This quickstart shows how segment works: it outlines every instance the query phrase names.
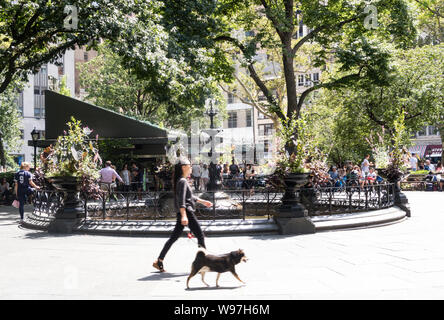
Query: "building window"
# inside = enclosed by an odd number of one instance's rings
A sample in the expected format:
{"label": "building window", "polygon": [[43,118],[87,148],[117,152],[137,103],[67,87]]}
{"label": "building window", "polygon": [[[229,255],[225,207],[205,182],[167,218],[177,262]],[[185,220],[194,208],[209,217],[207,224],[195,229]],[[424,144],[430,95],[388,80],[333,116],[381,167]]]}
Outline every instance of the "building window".
{"label": "building window", "polygon": [[269,140],[264,140],[264,153],[266,153],[270,152],[270,144]]}
{"label": "building window", "polygon": [[305,77],[305,86],[310,86],[311,84],[311,76],[310,74],[306,74]]}
{"label": "building window", "polygon": [[227,101],[228,99],[227,103],[230,104],[234,103],[235,101],[235,97],[233,93],[228,93],[228,97]]}
{"label": "building window", "polygon": [[251,127],[252,125],[252,110],[246,110],[246,127]]}
{"label": "building window", "polygon": [[43,65],[38,73],[34,75],[34,116],[38,118],[44,117],[44,92],[48,87],[48,79],[47,66]]}
{"label": "building window", "polygon": [[273,125],[274,124],[262,124],[258,126],[259,130],[259,135],[262,136],[267,136],[272,135]]}
{"label": "building window", "polygon": [[228,112],[228,128],[237,128],[237,112]]}
{"label": "building window", "polygon": [[56,64],[58,67],[58,73],[59,77],[64,75],[65,58],[65,54],[64,54],[57,60]]}
{"label": "building window", "polygon": [[438,135],[439,133],[438,128],[434,126],[428,126],[428,135]]}
{"label": "building window", "polygon": [[304,76],[302,75],[298,75],[298,86],[303,86],[304,84]]}
{"label": "building window", "polygon": [[303,37],[303,20],[301,19],[299,23],[299,37]]}
{"label": "building window", "polygon": [[17,99],[17,104],[18,112],[19,110],[21,116],[25,115],[24,114],[23,97],[23,91],[22,91],[18,94]]}
{"label": "building window", "polygon": [[258,111],[258,118],[259,120],[268,119],[268,117],[262,113]]}
{"label": "building window", "polygon": [[258,97],[258,101],[265,101],[268,99],[264,96],[266,95],[260,94]]}
{"label": "building window", "polygon": [[88,61],[88,52],[84,52],[84,60],[85,62]]}
{"label": "building window", "polygon": [[427,132],[427,127],[423,127],[419,132],[418,130],[418,136],[426,136]]}
{"label": "building window", "polygon": [[312,75],[313,79],[312,77],[313,84],[314,82],[315,84],[319,82],[319,73],[313,73]]}

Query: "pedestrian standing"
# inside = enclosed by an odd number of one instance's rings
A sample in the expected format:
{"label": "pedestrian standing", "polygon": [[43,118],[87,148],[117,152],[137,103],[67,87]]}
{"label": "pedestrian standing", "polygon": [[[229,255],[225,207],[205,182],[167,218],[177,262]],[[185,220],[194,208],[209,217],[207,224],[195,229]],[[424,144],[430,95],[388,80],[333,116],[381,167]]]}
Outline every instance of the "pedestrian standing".
{"label": "pedestrian standing", "polygon": [[418,160],[415,154],[413,152],[409,160],[412,172],[413,171],[417,171],[418,167]]}
{"label": "pedestrian standing", "polygon": [[373,163],[369,162],[370,155],[366,155],[366,156],[361,165],[361,171],[364,179],[369,172],[370,166]]}
{"label": "pedestrian standing", "polygon": [[121,177],[120,177],[112,166],[112,165],[111,161],[106,161],[105,166],[105,168],[103,168],[99,171],[100,177],[101,189],[104,191],[110,191],[114,188],[113,184],[116,178],[121,182],[123,183],[123,181]]}
{"label": "pedestrian standing", "polygon": [[125,164],[122,171],[121,170],[121,175],[123,182],[123,191],[125,192],[129,192],[130,190],[130,171],[128,170],[128,166],[129,165]]}
{"label": "pedestrian standing", "polygon": [[195,215],[195,202],[199,202],[207,207],[212,207],[212,203],[194,196],[191,188],[188,183],[187,179],[190,175],[191,171],[191,163],[185,158],[180,158],[178,163],[175,166],[173,178],[173,187],[175,199],[175,206],[177,213],[177,218],[175,227],[170,237],[164,246],[157,260],[153,263],[153,267],[162,272],[165,272],[163,262],[165,256],[172,245],[179,237],[183,231],[184,227],[187,225],[197,238],[199,247],[206,248],[204,240],[204,236],[199,223]]}
{"label": "pedestrian standing", "polygon": [[200,189],[201,168],[200,164],[196,163],[192,165],[192,171],[191,175],[193,180],[194,188],[195,191],[199,191]]}
{"label": "pedestrian standing", "polygon": [[3,178],[1,183],[0,186],[0,201],[6,200],[4,201],[7,202],[10,195],[10,192],[9,187],[10,189],[9,183],[8,183],[6,178]]}
{"label": "pedestrian standing", "polygon": [[201,173],[201,183],[202,191],[207,191],[207,187],[209,180],[209,170],[207,164],[204,164]]}
{"label": "pedestrian standing", "polygon": [[20,169],[14,176],[15,186],[15,193],[19,204],[20,222],[23,222],[24,216],[24,205],[26,201],[28,196],[37,189],[39,188],[32,180],[32,175],[29,171],[30,167],[30,163],[26,162],[22,162]]}

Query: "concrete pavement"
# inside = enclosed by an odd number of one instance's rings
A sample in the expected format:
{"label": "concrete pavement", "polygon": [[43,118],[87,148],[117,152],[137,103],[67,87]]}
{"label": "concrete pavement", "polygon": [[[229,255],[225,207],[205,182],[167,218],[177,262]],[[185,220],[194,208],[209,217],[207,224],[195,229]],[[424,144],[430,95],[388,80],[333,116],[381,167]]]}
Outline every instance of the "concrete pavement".
{"label": "concrete pavement", "polygon": [[166,237],[127,237],[84,235],[50,235],[45,232],[21,228],[17,226],[18,209],[0,207],[0,299],[245,299],[267,300],[272,299],[444,299],[444,205],[444,192],[406,192],[411,204],[412,217],[400,223],[379,227],[293,236],[267,235],[208,237],[206,241],[208,250],[213,253],[223,253],[243,248],[250,260],[237,266],[238,275],[248,284],[243,286],[229,273],[223,274],[219,282],[221,288],[215,289],[216,273],[207,273],[206,280],[212,287],[206,288],[197,275],[190,282],[191,290],[186,290],[186,281],[197,246],[192,240],[181,238],[175,243],[165,259],[167,273],[161,274],[154,271],[151,265],[166,241]]}

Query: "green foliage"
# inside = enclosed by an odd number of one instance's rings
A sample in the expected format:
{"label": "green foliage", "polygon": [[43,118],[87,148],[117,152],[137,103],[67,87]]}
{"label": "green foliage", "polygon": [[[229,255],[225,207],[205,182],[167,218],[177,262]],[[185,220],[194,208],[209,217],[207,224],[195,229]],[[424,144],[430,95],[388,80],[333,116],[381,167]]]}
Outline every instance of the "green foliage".
{"label": "green foliage", "polygon": [[9,171],[7,172],[1,172],[0,175],[0,182],[4,179],[2,178],[6,178],[8,183],[12,188],[12,186],[14,182],[14,178],[16,171]]}
{"label": "green foliage", "polygon": [[[330,161],[339,164],[346,160],[357,162],[373,149],[373,157],[387,164],[388,151],[394,148],[395,138],[402,146],[408,146],[411,133],[428,124],[439,123],[444,115],[443,102],[443,90],[444,80],[442,70],[444,70],[444,48],[441,44],[434,46],[425,46],[407,50],[397,50],[389,46],[386,48],[394,53],[390,63],[391,71],[388,84],[384,85],[378,85],[372,84],[367,81],[359,81],[350,87],[333,90],[321,90],[318,95],[313,96],[313,104],[307,108],[307,112],[320,121],[317,126],[310,126],[310,130],[315,132],[315,142],[323,150],[328,152]],[[341,77],[333,73],[341,73],[338,69],[333,67],[330,74],[324,73],[325,77]],[[404,118],[401,127],[398,119],[402,114]],[[399,131],[402,126],[403,132]]]}
{"label": "green foliage", "polygon": [[405,164],[403,160],[403,150],[405,138],[406,129],[405,124],[405,117],[404,113],[400,113],[398,117],[394,120],[394,127],[392,139],[393,143],[393,149],[391,159],[391,164],[395,167],[404,170],[406,169]]}
{"label": "green foliage", "polygon": [[64,75],[61,80],[59,91],[60,94],[67,96],[71,96],[71,93],[68,87],[67,86],[66,82],[67,80],[66,75]]}
{"label": "green foliage", "polygon": [[17,106],[17,101],[19,93],[23,88],[23,82],[16,79],[14,79],[11,86],[0,95],[0,130],[1,134],[0,139],[0,165],[4,167],[14,167],[13,159],[7,153],[17,152],[21,146],[22,142],[20,139],[20,133],[21,125],[20,120],[21,116]]}
{"label": "green foliage", "polygon": [[99,155],[96,141],[90,140],[89,136],[92,130],[87,127],[81,127],[81,122],[72,117],[70,122],[67,123],[68,128],[68,132],[58,138],[54,148],[51,146],[46,148],[40,157],[43,165],[43,172],[45,177],[66,176],[71,176],[80,178],[89,177],[96,179],[99,177],[98,170],[98,162],[100,165],[102,161]]}
{"label": "green foliage", "polygon": [[188,129],[192,120],[198,120],[205,117],[204,112],[204,105],[200,104],[196,105],[181,105],[177,107],[181,98],[176,96],[170,96],[170,101],[159,102],[151,86],[151,82],[138,77],[133,70],[124,67],[124,59],[120,57],[106,46],[100,46],[98,56],[90,61],[79,66],[81,86],[85,88],[87,95],[85,99],[90,101],[95,104],[140,120],[148,121],[164,127]]}
{"label": "green foliage", "polygon": [[[29,72],[37,72],[43,63],[54,62],[68,49],[74,49],[75,45],[96,48],[100,40],[104,40],[117,55],[121,56],[124,67],[146,82],[144,88],[149,90],[151,100],[156,102],[152,106],[166,105],[170,117],[177,119],[184,115],[192,107],[200,108],[204,105],[206,96],[216,90],[215,80],[230,78],[233,71],[221,49],[215,47],[211,38],[222,23],[214,16],[217,2],[210,0],[168,1],[155,0],[151,1],[125,0],[114,1],[102,0],[92,1],[80,0],[73,2],[69,0],[53,1],[38,0],[34,1],[1,1],[0,22],[0,93],[4,91],[15,75],[27,80]],[[68,15],[64,10],[67,5],[74,5],[77,9],[78,26],[71,29],[64,26]]]}
{"label": "green foliage", "polygon": [[[146,21],[142,20],[131,29],[127,30],[137,41],[111,41],[107,43],[111,50],[121,56],[124,68],[133,71],[139,80],[144,81],[144,88],[149,89],[150,97],[156,106],[164,106],[170,119],[183,119],[181,127],[190,126],[187,122],[188,116],[200,117],[206,100],[211,94],[217,94],[218,89],[215,80],[229,80],[232,76],[233,69],[223,51],[215,45],[214,36],[218,29],[223,27],[224,23],[215,13],[217,2],[210,0],[172,1],[157,1],[158,9],[155,16],[150,17],[151,24],[155,24],[156,33],[147,32]],[[125,39],[130,36],[122,35]]]}
{"label": "green foliage", "polygon": [[125,139],[123,140],[108,139],[110,140],[98,140],[98,148],[100,151],[101,156],[104,161],[111,161],[113,165],[115,165],[118,171],[122,169],[124,164],[129,164],[131,158],[129,153],[122,153],[122,148],[128,148],[134,146]]}
{"label": "green foliage", "polygon": [[[127,30],[131,30],[141,17],[145,18],[150,15],[154,15],[157,5],[152,2],[143,2],[131,0],[110,1],[104,0],[92,1],[80,0],[76,1],[64,0],[58,1],[36,0],[34,1],[1,1],[0,22],[0,93],[4,91],[14,76],[26,80],[29,72],[37,72],[44,63],[56,61],[67,49],[74,49],[76,45],[82,46],[88,44],[94,45],[100,39],[111,39],[115,41],[121,41],[121,35]],[[74,5],[77,9],[77,26],[66,25],[68,14],[65,10],[66,5]],[[147,32],[155,33],[149,19],[146,19]]]}
{"label": "green foliage", "polygon": [[[286,144],[286,148],[279,148],[281,151],[276,161],[277,165],[276,173],[279,174],[284,175],[288,173],[300,173],[307,172],[305,165],[305,160],[310,152],[310,141],[306,131],[307,123],[304,117],[298,119],[294,116],[289,120],[282,120],[282,129],[278,131],[278,135],[282,141]],[[291,153],[287,152],[291,149]],[[296,131],[298,135],[295,135]]]}
{"label": "green foliage", "polygon": [[413,175],[426,175],[430,172],[427,170],[418,170],[416,171],[411,171],[410,174]]}
{"label": "green foliage", "polygon": [[418,45],[433,44],[438,44],[444,42],[444,5],[442,0],[410,0],[410,5],[412,8],[412,12],[414,12],[417,26],[420,32],[420,37],[418,40]]}
{"label": "green foliage", "polygon": [[[380,43],[388,40],[397,48],[409,48],[414,42],[416,34],[406,2],[402,0],[382,0],[377,2],[378,27],[374,29],[365,27],[366,14],[364,9],[368,2],[344,1],[323,1],[301,0],[266,1],[250,0],[240,2],[228,1],[220,1],[221,13],[227,23],[225,32],[217,37],[228,54],[232,57],[251,79],[246,81],[240,76],[235,77],[245,94],[253,106],[265,114],[271,114],[271,118],[280,121],[280,130],[286,130],[288,123],[302,116],[304,104],[314,92],[322,88],[330,90],[353,87],[357,82],[364,82],[370,85],[388,85],[390,80],[390,53]],[[326,78],[301,92],[297,90],[296,76],[315,68],[327,70],[334,62],[338,71],[332,77]],[[296,147],[294,143],[299,132],[283,136],[286,151],[291,155]],[[259,53],[266,53],[273,72],[263,72],[263,66],[254,57]],[[329,148],[329,155],[345,152],[354,157],[354,148],[339,143],[339,147]],[[311,32],[302,37],[298,36],[301,19]],[[255,102],[255,91],[260,93],[267,100],[261,103]],[[243,31],[254,31],[253,35],[243,37]],[[351,118],[340,119],[349,123]],[[297,160],[297,168],[301,163]],[[358,135],[353,130],[352,135]],[[335,130],[340,131],[339,125]]]}

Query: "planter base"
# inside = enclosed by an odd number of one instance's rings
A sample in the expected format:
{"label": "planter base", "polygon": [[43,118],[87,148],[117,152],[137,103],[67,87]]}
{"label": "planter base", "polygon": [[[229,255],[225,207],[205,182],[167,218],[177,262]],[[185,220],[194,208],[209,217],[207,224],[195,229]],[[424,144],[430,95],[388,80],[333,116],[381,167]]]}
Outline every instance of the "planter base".
{"label": "planter base", "polygon": [[63,233],[68,234],[72,233],[74,228],[82,222],[83,209],[81,205],[70,207],[66,207],[58,211],[54,216],[55,219],[52,221],[48,227],[48,233]]}
{"label": "planter base", "polygon": [[48,227],[48,233],[70,234],[72,233],[74,228],[78,225],[79,225],[81,220],[79,219],[56,219],[50,223]]}
{"label": "planter base", "polygon": [[409,217],[411,217],[411,213],[410,208],[408,201],[408,199],[404,193],[400,192],[395,192],[395,199],[394,201],[396,205],[406,212],[406,216]]}
{"label": "planter base", "polygon": [[294,234],[292,235],[303,234],[311,234],[315,233],[315,225],[307,218],[285,218],[275,217],[276,224],[277,224],[279,229],[279,233],[283,235],[287,235]]}
{"label": "planter base", "polygon": [[300,203],[296,201],[285,201],[280,207],[276,213],[274,219],[279,229],[279,233],[284,235],[295,234],[310,234],[315,233],[315,226],[308,217],[308,212],[304,206]]}
{"label": "planter base", "polygon": [[307,216],[308,212],[306,208],[300,203],[295,201],[289,202],[291,201],[285,201],[278,209],[278,211],[276,216],[280,218],[302,218]]}

